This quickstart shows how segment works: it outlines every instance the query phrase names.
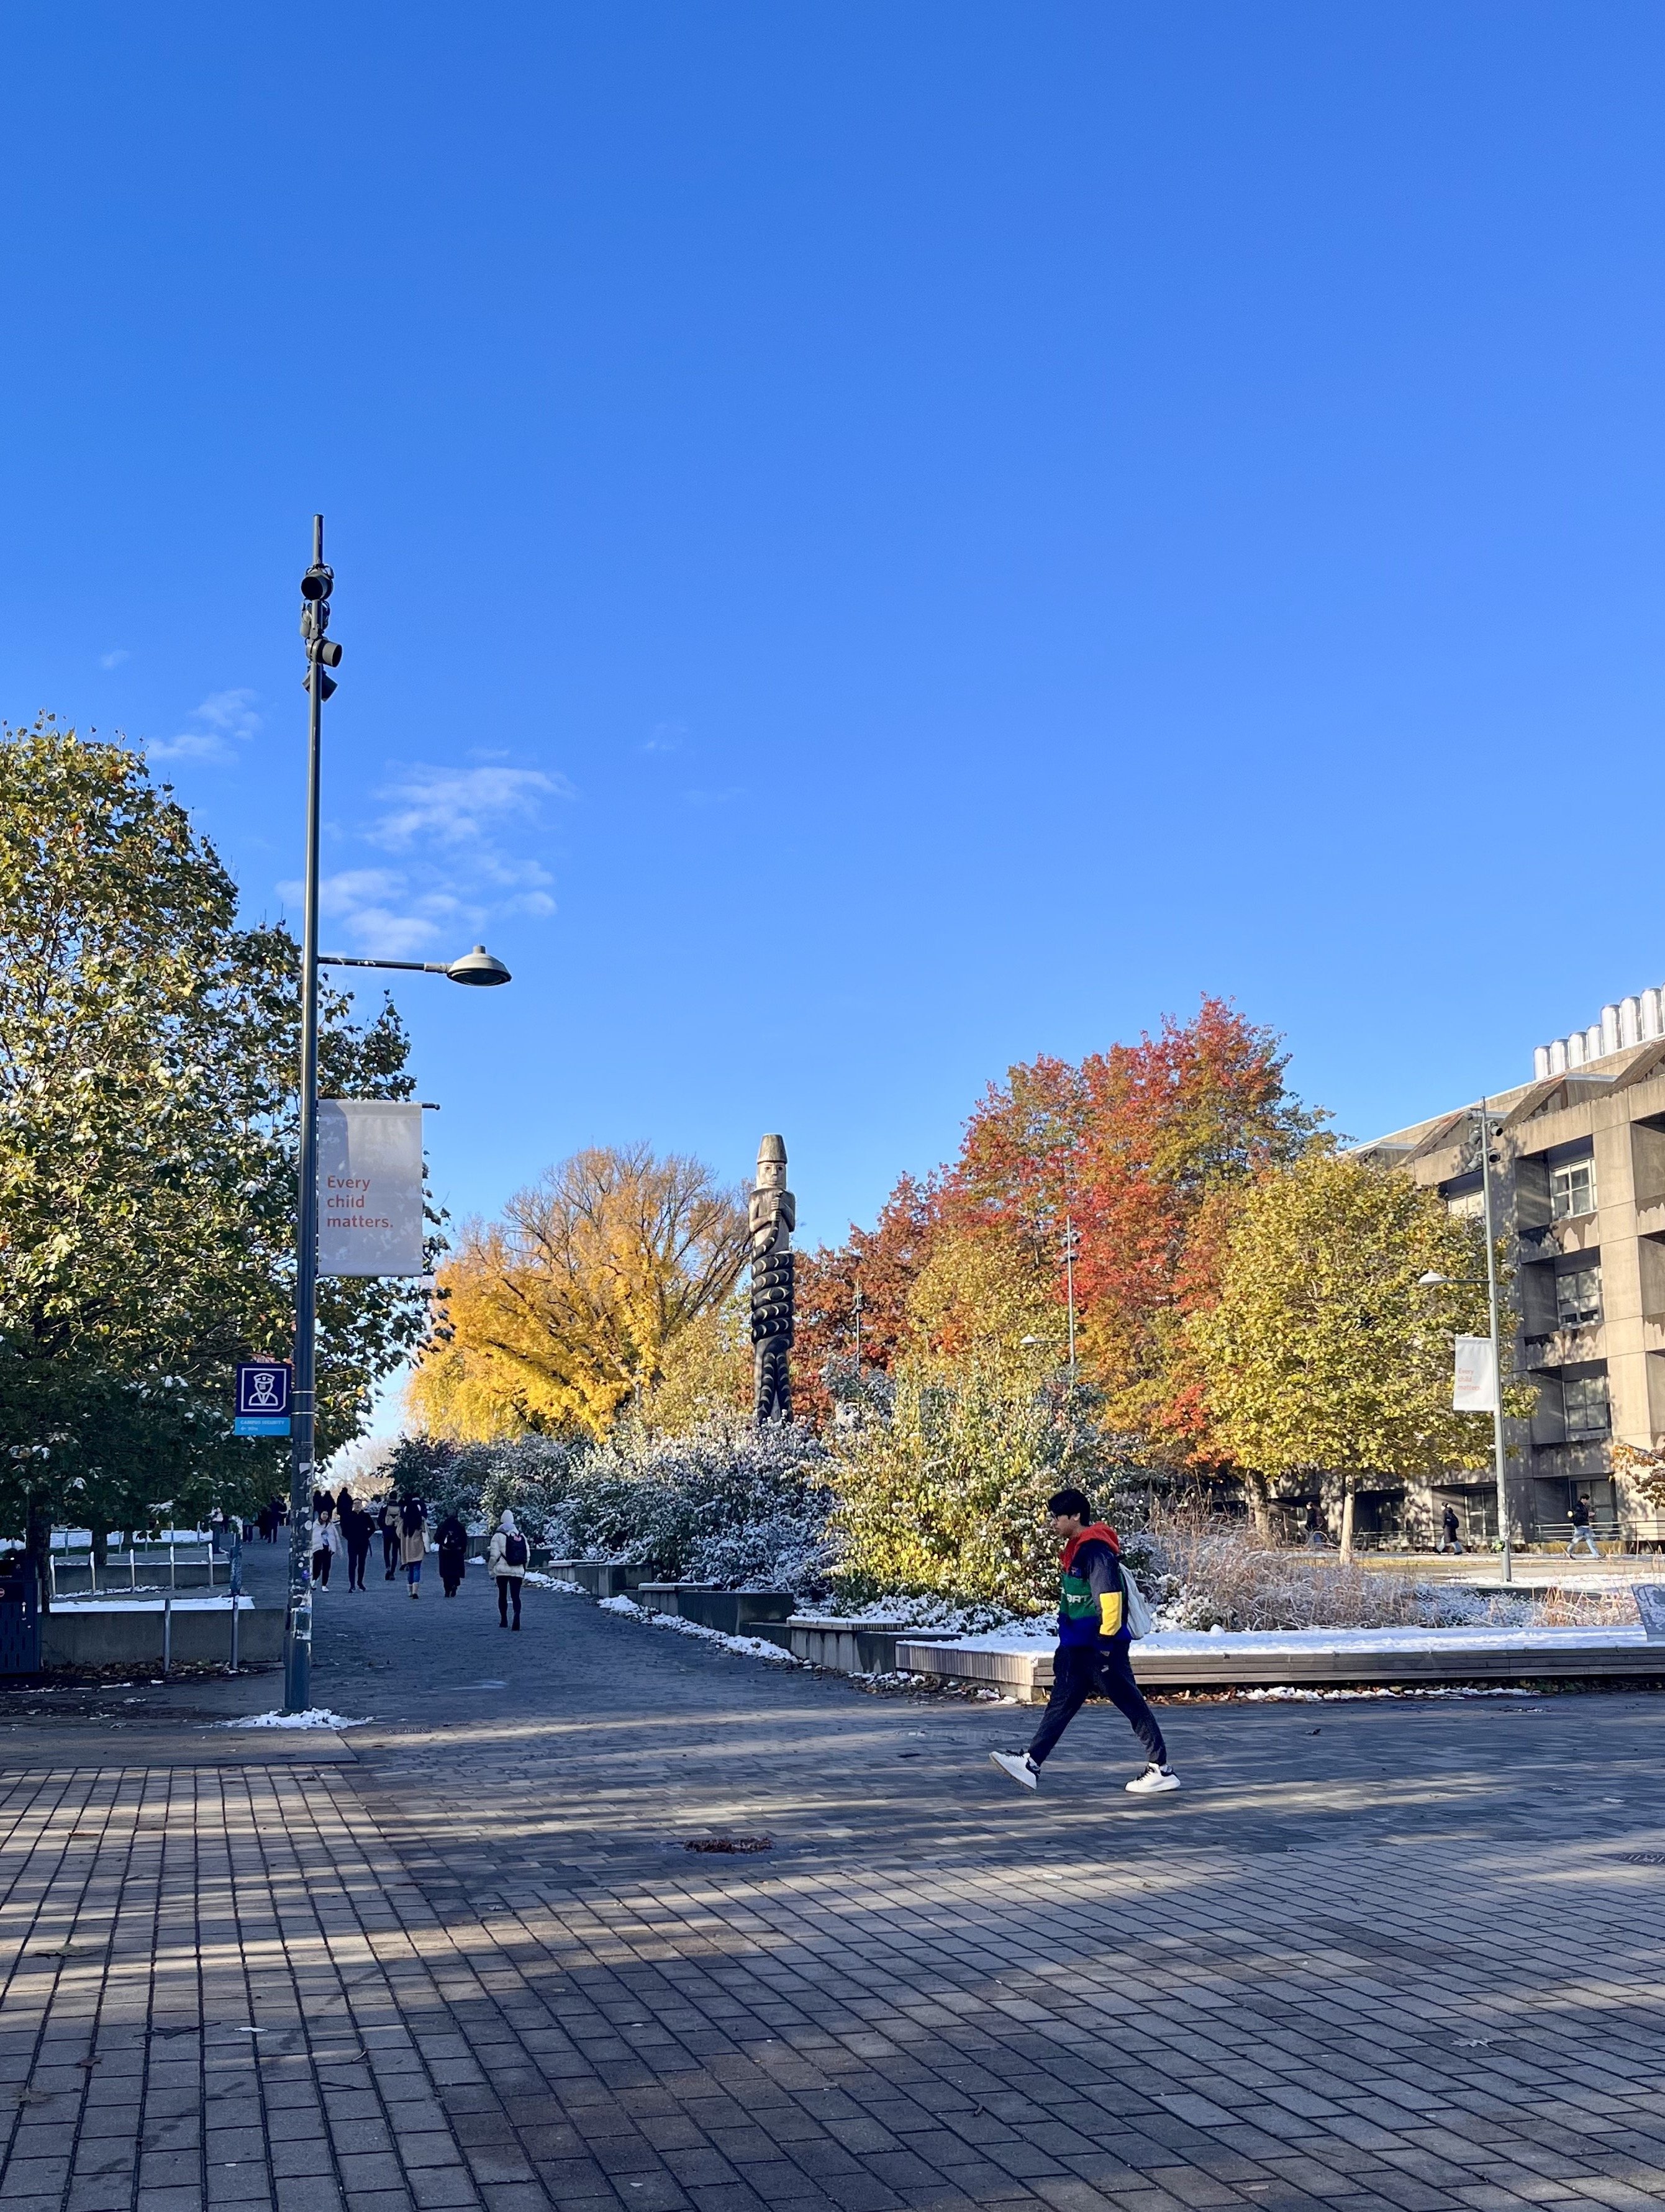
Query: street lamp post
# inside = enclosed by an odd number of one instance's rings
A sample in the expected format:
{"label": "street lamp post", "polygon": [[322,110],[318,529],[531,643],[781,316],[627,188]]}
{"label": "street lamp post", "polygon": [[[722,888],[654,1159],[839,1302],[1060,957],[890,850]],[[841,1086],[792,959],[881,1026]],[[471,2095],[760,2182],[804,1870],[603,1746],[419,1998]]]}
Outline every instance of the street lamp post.
{"label": "street lamp post", "polygon": [[1066,1272],[1068,1387],[1073,1395],[1076,1382],[1077,1364],[1076,1342],[1076,1310],[1074,1271],[1079,1235],[1066,1203],[1062,1244]]}
{"label": "street lamp post", "polygon": [[1491,1147],[1491,1131],[1488,1102],[1483,1098],[1477,1109],[1479,1115],[1489,1320],[1494,1383],[1493,1421],[1495,1470],[1502,1553],[1502,1581],[1512,1583],[1512,1540],[1506,1486],[1506,1460],[1502,1399],[1502,1368]]}
{"label": "street lamp post", "polygon": [[307,649],[308,775],[301,960],[301,1042],[290,1514],[289,1587],[284,1641],[284,1712],[295,1715],[310,1710],[312,1601],[308,1534],[316,1472],[316,1301],[318,1273],[317,1155],[318,970],[321,965],[370,967],[441,974],[461,985],[493,986],[511,981],[508,969],[480,945],[451,963],[429,963],[323,955],[318,951],[321,709],[337,685],[326,671],[339,665],[343,649],[327,636],[333,573],[324,562],[323,516],[314,516],[313,562],[301,580],[301,634]]}
{"label": "street lamp post", "polygon": [[860,1386],[861,1365],[861,1320],[864,1309],[864,1295],[859,1285],[853,1292],[852,1309],[854,1330],[854,1381]]}

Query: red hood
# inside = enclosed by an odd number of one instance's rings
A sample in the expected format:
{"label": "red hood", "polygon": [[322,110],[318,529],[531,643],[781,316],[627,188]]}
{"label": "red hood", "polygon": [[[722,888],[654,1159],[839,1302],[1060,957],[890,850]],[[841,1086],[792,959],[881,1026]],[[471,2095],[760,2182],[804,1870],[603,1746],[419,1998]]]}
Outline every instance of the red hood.
{"label": "red hood", "polygon": [[1097,1522],[1084,1529],[1079,1534],[1070,1539],[1064,1547],[1061,1557],[1061,1567],[1066,1573],[1071,1570],[1074,1558],[1079,1547],[1094,1540],[1103,1540],[1119,1553],[1119,1540],[1114,1528],[1103,1522]]}

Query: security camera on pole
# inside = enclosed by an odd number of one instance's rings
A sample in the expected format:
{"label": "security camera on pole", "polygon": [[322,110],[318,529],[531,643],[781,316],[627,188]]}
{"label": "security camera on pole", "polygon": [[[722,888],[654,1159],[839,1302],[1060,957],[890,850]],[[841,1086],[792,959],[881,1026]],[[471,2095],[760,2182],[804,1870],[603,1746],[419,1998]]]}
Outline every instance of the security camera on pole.
{"label": "security camera on pole", "polygon": [[[314,516],[313,563],[301,580],[301,633],[307,645],[309,711],[308,780],[301,969],[301,1052],[296,1253],[295,1334],[291,1410],[290,1577],[284,1648],[284,1711],[294,1715],[310,1710],[312,1590],[308,1542],[316,1471],[316,1297],[320,1264],[318,1180],[320,1103],[330,1115],[331,1143],[355,1170],[385,1168],[405,1190],[404,1221],[338,1213],[330,1220],[340,1249],[325,1255],[324,1273],[344,1275],[414,1275],[422,1273],[420,1107],[402,1103],[318,1100],[318,971],[321,965],[349,965],[441,974],[460,984],[489,987],[510,981],[508,969],[480,945],[448,964],[322,955],[318,949],[321,708],[337,687],[327,671],[340,665],[343,648],[327,636],[334,573],[324,562],[323,517]],[[366,1188],[368,1175],[355,1173],[354,1188]],[[367,1147],[362,1162],[352,1148]]]}

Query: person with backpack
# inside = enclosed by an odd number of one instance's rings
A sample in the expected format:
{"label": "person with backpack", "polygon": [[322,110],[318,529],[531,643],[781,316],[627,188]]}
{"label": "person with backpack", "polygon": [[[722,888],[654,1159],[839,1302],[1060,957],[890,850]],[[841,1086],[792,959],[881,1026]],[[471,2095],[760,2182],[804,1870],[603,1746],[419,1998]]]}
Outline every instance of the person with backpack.
{"label": "person with backpack", "polygon": [[529,1547],[525,1535],[519,1530],[513,1512],[506,1510],[491,1540],[488,1558],[488,1571],[495,1580],[501,1626],[510,1626],[509,1608],[513,1605],[513,1629],[517,1632],[521,1628],[521,1584],[529,1563]]}
{"label": "person with backpack", "polygon": [[453,1510],[440,1522],[435,1531],[435,1540],[440,1571],[446,1598],[453,1598],[465,1577],[468,1537],[465,1526]]}
{"label": "person with backpack", "polygon": [[396,1501],[391,1498],[382,1504],[379,1517],[379,1524],[382,1538],[385,1579],[395,1580],[401,1558],[401,1531],[399,1510]]}
{"label": "person with backpack", "polygon": [[1132,1724],[1145,1749],[1146,1765],[1125,1787],[1129,1795],[1170,1794],[1182,1785],[1170,1766],[1160,1727],[1133,1679],[1129,1659],[1129,1589],[1115,1529],[1092,1519],[1090,1501],[1081,1490],[1071,1487],[1053,1495],[1048,1508],[1054,1533],[1063,1540],[1059,1636],[1052,1693],[1035,1736],[1026,1751],[990,1753],[992,1762],[1020,1786],[1036,1790],[1041,1767],[1086,1698],[1096,1692],[1109,1699]]}

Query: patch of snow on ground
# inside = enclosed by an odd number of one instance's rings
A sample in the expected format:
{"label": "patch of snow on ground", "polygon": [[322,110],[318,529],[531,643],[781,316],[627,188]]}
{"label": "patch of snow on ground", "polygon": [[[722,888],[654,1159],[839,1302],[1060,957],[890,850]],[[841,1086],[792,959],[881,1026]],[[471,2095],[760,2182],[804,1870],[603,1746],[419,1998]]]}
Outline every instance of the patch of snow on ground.
{"label": "patch of snow on ground", "polygon": [[1237,1690],[1233,1695],[1245,1701],[1294,1702],[1356,1701],[1359,1699],[1504,1697],[1518,1698],[1525,1693],[1517,1686],[1492,1687],[1443,1686],[1415,1687],[1365,1687],[1322,1690],[1280,1686]]}
{"label": "patch of snow on ground", "polygon": [[292,1715],[276,1711],[219,1723],[218,1726],[237,1729],[318,1729],[336,1730],[368,1724],[373,1717],[343,1717],[326,1709],[314,1709]]}
{"label": "patch of snow on ground", "polygon": [[724,1634],[676,1615],[649,1611],[626,1596],[621,1595],[598,1601],[599,1609],[629,1617],[653,1626],[665,1628],[706,1641],[737,1653],[793,1667],[800,1663],[785,1649],[766,1639]]}
{"label": "patch of snow on ground", "polygon": [[[1323,1655],[1344,1657],[1365,1653],[1429,1653],[1449,1655],[1467,1650],[1550,1654],[1564,1650],[1636,1646],[1647,1642],[1641,1627],[1615,1627],[1512,1629],[1494,1627],[1430,1629],[1409,1627],[1346,1630],[1314,1629],[1283,1632],[1164,1631],[1143,1640],[1140,1649],[1147,1654],[1235,1652],[1268,1657]],[[959,1650],[1032,1653],[1044,1637],[1031,1632],[1029,1623],[961,1638],[934,1638],[924,1632],[904,1640]]]}
{"label": "patch of snow on ground", "polygon": [[574,1582],[553,1577],[538,1571],[529,1570],[524,1577],[524,1581],[530,1585],[566,1594],[588,1595],[583,1586]]}

